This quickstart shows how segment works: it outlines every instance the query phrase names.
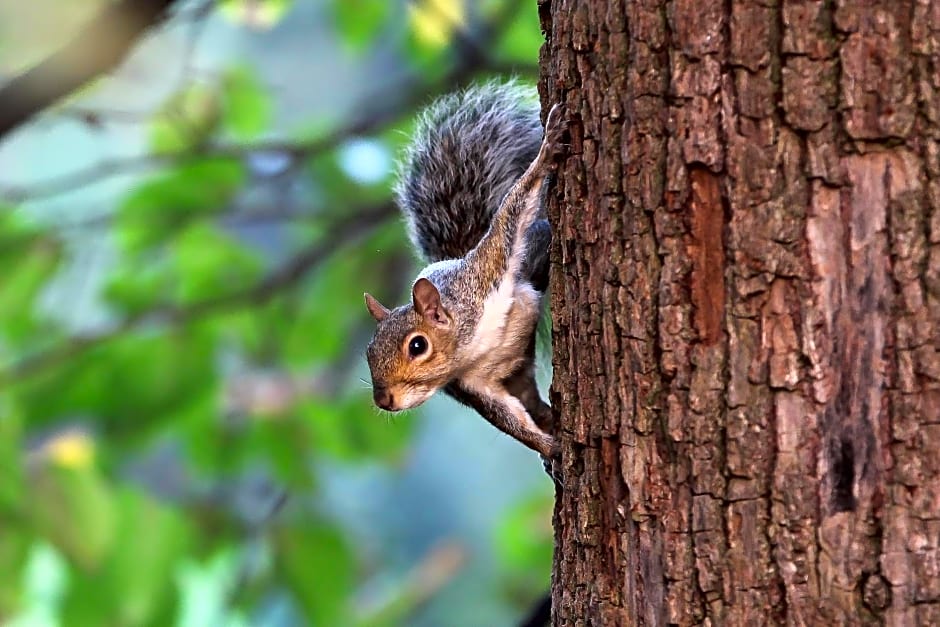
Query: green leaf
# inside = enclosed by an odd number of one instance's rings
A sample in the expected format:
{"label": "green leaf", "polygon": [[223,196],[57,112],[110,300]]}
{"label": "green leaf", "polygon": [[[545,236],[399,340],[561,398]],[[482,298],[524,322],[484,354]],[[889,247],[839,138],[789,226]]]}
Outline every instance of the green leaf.
{"label": "green leaf", "polygon": [[375,41],[377,33],[387,23],[392,4],[384,0],[342,0],[331,4],[337,31],[350,52],[361,52],[366,49],[371,42]]}
{"label": "green leaf", "polygon": [[24,461],[21,439],[22,428],[20,415],[6,395],[0,395],[0,522],[0,606],[0,617],[11,615],[20,603],[21,570],[26,563],[32,532],[24,515],[25,495],[23,473]]}
{"label": "green leaf", "polygon": [[185,164],[143,183],[127,196],[119,209],[117,219],[117,232],[119,241],[126,252],[140,252],[164,241],[178,230],[181,224],[195,216],[217,213],[223,209],[239,189],[244,177],[244,166],[239,162],[227,159],[206,159]]}
{"label": "green leaf", "polygon": [[125,436],[135,439],[143,438],[155,428],[173,419],[177,414],[217,388],[217,374],[215,370],[215,344],[210,334],[184,329],[174,333],[127,335],[101,345],[17,385],[15,389],[16,397],[31,424],[47,423],[68,415],[87,414],[111,437]]}
{"label": "green leaf", "polygon": [[272,107],[270,97],[250,68],[244,67],[231,68],[224,76],[222,84],[223,114],[223,124],[232,134],[241,139],[251,139],[262,133],[270,122]]}
{"label": "green leaf", "polygon": [[70,624],[95,625],[163,625],[172,615],[176,599],[173,575],[184,555],[191,535],[189,527],[177,513],[134,490],[122,490],[114,495],[116,526],[113,543],[104,562],[93,571],[73,571],[63,611]]}
{"label": "green leaf", "polygon": [[140,217],[149,218],[164,212],[181,214],[193,211],[209,211],[217,209],[219,204],[230,199],[233,192],[237,190],[244,178],[244,169],[241,163],[230,159],[215,158],[195,161],[180,166],[142,184],[124,200],[120,210],[122,217]]}
{"label": "green leaf", "polygon": [[216,395],[208,396],[202,404],[196,405],[175,420],[174,436],[182,437],[187,455],[197,471],[212,475],[220,473],[236,474],[246,467],[257,467],[270,471],[288,487],[310,489],[314,480],[311,459],[311,439],[308,425],[291,413],[240,415],[238,420],[222,420],[218,414]]}
{"label": "green leaf", "polygon": [[287,486],[293,488],[310,488],[313,484],[310,435],[306,424],[292,416],[271,417],[267,418],[255,416],[250,422],[248,431],[240,438],[246,449],[246,460],[250,460],[252,465],[262,462],[270,466],[276,477]]}
{"label": "green leaf", "polygon": [[171,96],[160,111],[150,123],[149,137],[152,150],[159,154],[170,154],[188,151],[201,144],[215,131],[220,115],[220,107],[219,96],[215,89],[205,84],[192,84]]}
{"label": "green leaf", "polygon": [[150,624],[161,606],[171,601],[174,595],[173,574],[188,545],[190,533],[185,521],[173,510],[159,504],[139,492],[127,490],[122,492],[119,499],[121,518],[117,542],[108,565],[110,585],[102,586],[100,581],[90,581],[119,603],[115,624],[134,625]]}
{"label": "green leaf", "polygon": [[20,338],[34,328],[31,314],[35,299],[57,269],[61,260],[61,249],[50,242],[48,245],[40,245],[20,257],[15,267],[4,273],[4,277],[0,285],[0,318],[7,338]]}
{"label": "green leaf", "polygon": [[295,130],[293,135],[298,143],[306,143],[308,144],[319,143],[328,138],[332,137],[345,118],[344,112],[334,109],[319,112],[316,117],[311,118],[301,122]]}
{"label": "green leaf", "polygon": [[243,291],[255,284],[262,275],[262,261],[256,252],[209,223],[196,223],[181,228],[177,237],[165,251],[143,251],[118,265],[106,283],[103,295],[106,301],[127,315],[141,314],[155,307],[168,306],[182,307]]}
{"label": "green leaf", "polygon": [[164,255],[153,255],[138,259],[126,260],[116,266],[113,272],[107,279],[102,295],[107,303],[125,315],[138,315],[152,308],[169,302],[172,289],[176,282],[171,265]]}
{"label": "green leaf", "polygon": [[30,491],[31,497],[29,502],[31,519],[37,531],[46,537],[72,562],[80,568],[90,570],[98,568],[115,540],[116,520],[114,504],[107,485],[93,466],[65,466],[50,460],[33,477]]}
{"label": "green leaf", "polygon": [[516,63],[534,65],[539,57],[539,51],[545,40],[540,29],[538,21],[533,19],[531,15],[524,11],[517,11],[515,18],[500,38],[495,51],[495,58],[506,63]]}
{"label": "green leaf", "polygon": [[10,246],[14,246],[22,243],[29,244],[38,237],[42,236],[42,230],[39,226],[24,219],[22,212],[14,206],[0,202],[0,243],[4,244],[0,250],[0,254],[6,253]]}
{"label": "green leaf", "polygon": [[15,613],[22,603],[21,594],[22,581],[21,572],[27,561],[31,540],[27,532],[23,528],[4,523],[0,528],[0,617],[5,617]]}
{"label": "green leaf", "polygon": [[0,283],[0,351],[4,344],[16,347],[22,346],[31,338],[48,329],[50,322],[38,319],[35,306],[37,298],[60,266],[63,256],[63,249],[61,243],[44,233],[39,227],[27,223],[13,212],[0,208],[0,276],[4,277]]}
{"label": "green leaf", "polygon": [[23,475],[22,470],[24,461],[21,446],[22,421],[20,412],[17,411],[8,395],[0,395],[0,520],[5,515],[18,514],[22,505],[23,489]]}
{"label": "green leaf", "polygon": [[[352,320],[345,313],[351,310],[344,306],[351,300],[343,292],[353,289],[348,279],[349,268],[334,260],[325,266],[302,293],[303,300],[293,320],[288,321],[280,336],[285,362],[291,366],[300,367],[328,360],[338,359],[348,345],[348,334]],[[328,300],[335,296],[336,301]]]}
{"label": "green leaf", "polygon": [[408,445],[415,421],[406,416],[390,421],[376,415],[369,395],[364,390],[343,399],[309,399],[300,406],[299,411],[308,425],[310,446],[334,458],[349,461],[376,458],[393,459],[401,455]]}
{"label": "green leaf", "polygon": [[522,596],[531,597],[541,593],[547,585],[552,563],[553,541],[553,533],[551,521],[553,502],[552,496],[547,490],[543,493],[537,494],[515,505],[500,522],[496,530],[496,542],[497,552],[509,579],[503,586],[510,592],[517,592]]}
{"label": "green leaf", "polygon": [[354,575],[353,555],[343,536],[333,527],[324,524],[306,523],[302,526],[279,528],[275,534],[274,543],[277,564],[280,573],[299,606],[302,607],[309,624],[327,626],[352,624],[349,601],[353,591]]}
{"label": "green leaf", "polygon": [[173,252],[176,270],[179,278],[177,289],[177,301],[184,304],[205,301],[212,298],[245,290],[256,282],[262,274],[262,263],[257,254],[213,226],[206,224],[195,224],[186,229],[175,243]]}
{"label": "green leaf", "polygon": [[270,360],[271,336],[279,334],[288,321],[278,306],[279,301],[275,299],[272,301],[242,308],[223,308],[216,313],[201,320],[200,325],[206,333],[211,334],[217,344],[235,352],[248,361],[263,361]]}
{"label": "green leaf", "polygon": [[167,422],[173,435],[181,439],[187,459],[198,473],[210,475],[220,472],[234,471],[242,464],[240,456],[232,454],[232,443],[234,439],[225,429],[219,414],[217,393],[206,393],[175,412]]}
{"label": "green leaf", "polygon": [[[293,367],[304,367],[314,364],[337,359],[349,349],[353,333],[359,331],[369,319],[362,301],[365,277],[375,276],[377,266],[375,257],[362,252],[380,250],[386,253],[400,248],[403,241],[400,225],[390,225],[386,228],[378,228],[374,235],[362,243],[343,247],[319,267],[317,272],[298,293],[302,300],[290,319],[284,322],[280,339],[284,361]],[[390,257],[383,256],[386,263]]]}

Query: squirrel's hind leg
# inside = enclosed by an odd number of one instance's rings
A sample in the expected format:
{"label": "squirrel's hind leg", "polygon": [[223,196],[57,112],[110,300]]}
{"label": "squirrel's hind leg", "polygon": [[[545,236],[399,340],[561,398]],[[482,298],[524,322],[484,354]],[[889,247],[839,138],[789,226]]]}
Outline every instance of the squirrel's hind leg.
{"label": "squirrel's hind leg", "polygon": [[521,401],[509,393],[502,385],[478,388],[456,379],[443,388],[445,392],[459,402],[472,408],[498,429],[546,457],[553,458],[557,456],[557,447],[554,439],[551,435],[540,429]]}
{"label": "squirrel's hind leg", "polygon": [[516,371],[502,382],[508,393],[518,399],[523,405],[539,429],[550,434],[554,434],[554,419],[551,407],[543,401],[539,392],[535,376],[535,360],[536,336],[534,332],[530,337],[525,349],[524,362]]}
{"label": "squirrel's hind leg", "polygon": [[508,392],[521,402],[540,430],[552,435],[556,443],[556,448],[553,455],[549,456],[542,454],[541,458],[544,470],[552,478],[559,488],[563,488],[563,483],[559,453],[557,449],[556,426],[553,412],[551,406],[542,400],[534,376],[534,369],[531,365],[527,365],[504,382]]}

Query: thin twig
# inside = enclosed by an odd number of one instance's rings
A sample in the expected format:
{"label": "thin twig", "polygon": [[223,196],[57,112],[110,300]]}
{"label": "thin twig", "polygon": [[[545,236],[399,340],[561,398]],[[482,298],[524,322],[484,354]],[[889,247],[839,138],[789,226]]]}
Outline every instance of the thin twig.
{"label": "thin twig", "polygon": [[[28,187],[8,187],[0,192],[0,197],[13,204],[29,200],[36,200],[71,191],[114,176],[133,173],[168,165],[182,165],[208,158],[226,158],[242,160],[253,154],[268,153],[284,154],[297,161],[319,154],[334,147],[346,139],[370,133],[394,120],[402,111],[424,100],[425,90],[416,88],[412,76],[393,89],[392,93],[410,93],[409,102],[392,106],[354,120],[322,137],[304,141],[269,139],[246,144],[219,144],[203,146],[191,152],[164,155],[150,154],[103,160],[91,165]],[[386,93],[385,97],[364,98],[364,103],[389,100]]]}
{"label": "thin twig", "polygon": [[[189,21],[189,30],[185,47],[180,64],[180,76],[178,80],[179,90],[184,87],[188,79],[194,72],[194,62],[195,52],[209,16],[216,6],[215,0],[208,0],[197,6],[176,10],[170,18],[173,22]],[[133,125],[147,123],[153,116],[155,112],[88,107],[77,105],[67,105],[55,109],[52,113],[58,116],[73,119],[95,129],[112,124],[124,124]]]}

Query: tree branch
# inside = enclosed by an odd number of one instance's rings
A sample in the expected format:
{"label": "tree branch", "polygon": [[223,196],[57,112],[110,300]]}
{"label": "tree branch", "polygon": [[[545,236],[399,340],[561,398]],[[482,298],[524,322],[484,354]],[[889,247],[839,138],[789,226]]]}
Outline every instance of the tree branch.
{"label": "tree branch", "polygon": [[[212,157],[244,160],[252,154],[277,153],[288,155],[296,161],[301,161],[329,150],[351,137],[369,134],[391,123],[403,113],[424,102],[440,88],[425,83],[422,76],[408,74],[393,86],[380,88],[376,93],[363,99],[361,105],[352,109],[363,112],[353,119],[323,136],[310,140],[289,140],[267,139],[248,144],[209,144],[188,152],[167,155],[149,154],[103,160],[91,165],[28,187],[12,187],[0,188],[0,200],[15,204],[28,200],[36,200],[71,191],[113,176],[123,175],[169,165],[180,165]],[[451,71],[441,82],[449,87],[451,82],[464,82],[476,69],[476,65],[460,63],[454,66]],[[384,103],[380,108],[368,105],[375,102]],[[406,93],[404,101],[399,97]]]}
{"label": "tree branch", "polygon": [[323,137],[305,141],[269,139],[250,144],[209,144],[188,152],[165,155],[144,154],[103,160],[72,172],[29,186],[0,186],[0,201],[16,204],[28,200],[36,200],[71,191],[113,176],[124,175],[170,165],[181,164],[209,157],[243,159],[252,154],[265,152],[284,153],[299,161],[332,149],[345,139],[374,132],[397,119],[404,112],[415,108],[442,91],[449,91],[456,85],[465,83],[481,70],[495,68],[487,50],[491,44],[502,36],[522,4],[519,0],[507,3],[501,13],[484,26],[480,37],[474,38],[466,31],[457,31],[451,50],[453,58],[447,72],[434,81],[429,81],[421,71],[409,72],[387,81],[361,100],[360,104],[350,108],[359,114]]}
{"label": "tree branch", "polygon": [[343,245],[362,236],[394,214],[395,210],[392,204],[385,204],[368,210],[351,212],[336,222],[321,242],[300,252],[256,283],[245,288],[186,305],[171,305],[159,306],[129,317],[112,327],[96,333],[75,336],[20,360],[0,371],[0,388],[33,375],[45,368],[65,360],[77,357],[95,347],[124,336],[148,325],[161,326],[179,326],[200,318],[228,310],[265,303],[280,293],[295,286]]}
{"label": "tree branch", "polygon": [[0,89],[0,138],[24,122],[95,77],[112,69],[122,61],[133,44],[148,27],[160,21],[174,0],[123,0],[107,4],[92,22],[68,43],[36,66],[9,82]]}
{"label": "tree branch", "polygon": [[[249,144],[217,144],[204,146],[190,152],[163,155],[148,154],[112,159],[105,159],[87,167],[60,176],[52,177],[41,183],[28,187],[8,187],[0,190],[0,199],[14,204],[27,200],[36,200],[71,191],[113,176],[124,175],[170,165],[182,165],[208,158],[228,158],[242,160],[253,154],[276,153],[288,155],[297,161],[319,154],[334,147],[347,138],[368,133],[380,128],[394,120],[404,108],[396,106],[364,116],[319,138],[306,141],[278,140],[263,140]],[[412,84],[406,84],[400,88],[407,89]],[[425,91],[417,90],[422,96]]]}

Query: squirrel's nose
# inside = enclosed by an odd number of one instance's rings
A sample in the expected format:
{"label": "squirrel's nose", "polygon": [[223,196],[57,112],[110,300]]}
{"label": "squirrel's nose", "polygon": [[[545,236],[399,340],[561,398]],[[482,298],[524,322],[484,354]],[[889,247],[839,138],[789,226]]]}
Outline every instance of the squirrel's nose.
{"label": "squirrel's nose", "polygon": [[385,410],[392,410],[394,403],[393,395],[387,388],[376,385],[373,388],[373,396],[375,404],[379,407]]}

